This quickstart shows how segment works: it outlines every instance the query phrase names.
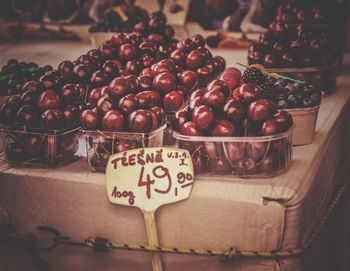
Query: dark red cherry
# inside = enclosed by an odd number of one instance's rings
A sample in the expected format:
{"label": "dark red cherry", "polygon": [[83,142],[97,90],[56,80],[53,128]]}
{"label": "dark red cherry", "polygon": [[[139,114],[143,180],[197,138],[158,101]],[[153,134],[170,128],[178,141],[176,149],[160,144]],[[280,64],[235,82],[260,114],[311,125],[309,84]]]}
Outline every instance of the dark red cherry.
{"label": "dark red cherry", "polygon": [[125,77],[116,77],[110,84],[111,89],[110,93],[113,98],[119,98],[129,93],[127,83],[127,79],[126,81]]}
{"label": "dark red cherry", "polygon": [[80,95],[78,87],[76,84],[67,84],[63,86],[59,93],[64,103],[69,104],[73,104],[78,100]]}
{"label": "dark red cherry", "polygon": [[138,109],[140,109],[141,106],[139,101],[135,94],[128,94],[127,95],[121,98],[118,104],[118,108],[121,112],[125,114],[129,114],[134,111]]}
{"label": "dark red cherry", "polygon": [[187,122],[186,122],[181,126],[180,131],[182,135],[191,136],[200,136],[204,135],[202,133],[197,126],[193,121],[189,121]]}
{"label": "dark red cherry", "polygon": [[64,117],[62,113],[62,112],[57,109],[48,109],[42,114],[41,119],[41,124],[44,128],[52,130],[59,130],[63,129],[64,125]]}
{"label": "dark red cherry", "polygon": [[110,98],[106,97],[101,97],[98,101],[96,107],[98,113],[103,116],[112,109],[114,108],[113,102],[112,102]]}
{"label": "dark red cherry", "polygon": [[163,99],[163,103],[164,107],[167,111],[176,111],[180,109],[183,106],[184,102],[184,95],[182,91],[180,90],[173,90],[164,95]]}
{"label": "dark red cherry", "polygon": [[195,123],[199,129],[206,129],[210,127],[214,122],[214,118],[215,120],[214,114],[210,107],[207,105],[200,105],[202,106],[195,107],[192,113],[192,119]]}
{"label": "dark red cherry", "polygon": [[255,122],[258,121],[263,121],[268,119],[272,117],[275,112],[276,114],[276,109],[275,107],[270,100],[264,99],[259,99],[249,104],[248,109],[248,119]]}
{"label": "dark red cherry", "polygon": [[44,111],[48,109],[52,109],[55,108],[55,109],[59,108],[61,103],[60,100],[59,96],[57,95],[55,91],[51,90],[46,90],[39,96],[37,100],[37,104],[40,109]]}
{"label": "dark red cherry", "polygon": [[90,130],[94,130],[98,128],[99,124],[99,117],[97,112],[93,110],[87,109],[88,110],[84,110],[80,115],[80,121],[83,128],[83,129]]}
{"label": "dark red cherry", "polygon": [[128,122],[128,126],[130,131],[133,132],[142,133],[146,133],[151,131],[153,127],[153,120],[152,115],[149,110],[141,109],[137,109],[139,110],[134,111],[129,115]]}
{"label": "dark red cherry", "polygon": [[226,118],[230,120],[239,125],[240,124],[241,124],[246,117],[246,107],[243,102],[237,101],[233,100],[235,99],[230,99],[228,100],[227,100],[223,108],[223,111]]}
{"label": "dark red cherry", "polygon": [[122,131],[124,128],[124,118],[123,114],[120,111],[113,109],[109,111],[103,116],[103,117],[101,121],[103,129],[107,131],[115,132],[120,131]]}
{"label": "dark red cherry", "polygon": [[176,85],[176,79],[174,75],[172,73],[168,72],[164,72],[159,74],[153,79],[153,84],[152,84],[154,89],[159,91],[163,93],[167,93],[175,89]]}
{"label": "dark red cherry", "polygon": [[221,119],[215,124],[211,130],[211,131],[210,135],[213,136],[225,137],[232,136],[236,136],[237,134],[237,130],[234,124],[231,122],[230,121]]}
{"label": "dark red cherry", "polygon": [[22,125],[26,126],[27,127],[38,127],[40,122],[39,119],[39,115],[37,109],[32,105],[23,105],[18,111],[16,117],[16,121]]}

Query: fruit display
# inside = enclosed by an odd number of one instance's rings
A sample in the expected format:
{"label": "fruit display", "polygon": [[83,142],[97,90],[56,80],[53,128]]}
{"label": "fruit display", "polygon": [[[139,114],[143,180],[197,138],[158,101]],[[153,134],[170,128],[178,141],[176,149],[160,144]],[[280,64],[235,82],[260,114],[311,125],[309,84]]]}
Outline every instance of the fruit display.
{"label": "fruit display", "polygon": [[257,42],[250,46],[248,53],[248,64],[261,64],[269,68],[301,68],[327,66],[334,64],[337,60],[337,50],[331,39],[328,36],[322,29],[313,29],[310,25],[302,24],[293,27],[283,22],[275,21],[269,24],[267,32],[261,34]]}
{"label": "fruit display", "polygon": [[314,29],[310,26],[306,24],[300,24],[294,27],[279,21],[274,21],[269,26],[267,32],[261,34],[258,41],[249,47],[248,52],[248,64],[261,64],[266,67],[268,71],[273,72],[313,84],[322,89],[327,93],[331,93],[334,89],[336,84],[336,68],[335,63],[337,62],[339,55],[338,51],[331,39],[325,33],[322,29]]}
{"label": "fruit display", "polygon": [[[173,128],[177,131],[174,135],[180,148],[188,149],[192,155],[193,162],[196,174],[208,173],[214,175],[252,176],[273,176],[280,173],[287,168],[291,159],[291,135],[293,124],[292,116],[286,111],[278,111],[276,103],[271,99],[264,96],[256,82],[245,83],[241,84],[241,72],[234,68],[230,68],[221,74],[221,79],[214,79],[206,88],[199,88],[190,95],[190,103],[186,108],[176,112],[172,124]],[[256,80],[252,76],[250,80]]]}
{"label": "fruit display", "polygon": [[281,78],[267,77],[261,70],[256,67],[250,67],[243,72],[243,82],[248,83],[254,83],[258,84],[259,91],[263,97],[271,99],[276,103],[279,110],[285,110],[293,116],[293,120],[295,124],[295,128],[293,131],[293,145],[301,145],[310,144],[313,139],[318,113],[322,98],[322,91],[314,85],[302,83],[297,80],[292,81]]}
{"label": "fruit display", "polygon": [[101,20],[93,23],[89,28],[89,32],[131,32],[137,23],[146,21],[148,18],[148,12],[141,7],[129,4],[122,4],[113,8],[109,8],[105,11],[104,15]]}
{"label": "fruit display", "polygon": [[11,162],[21,162],[28,161],[51,166],[55,166],[64,163],[73,158],[78,149],[78,141],[79,113],[84,101],[86,88],[79,84],[66,83],[63,74],[56,70],[48,70],[39,79],[28,81],[21,86],[19,95],[9,99],[0,107],[0,123],[4,126],[3,130],[4,134],[4,148],[7,159]]}
{"label": "fruit display", "polygon": [[21,90],[23,86],[27,81],[39,79],[44,73],[52,69],[52,67],[48,65],[43,67],[39,67],[39,65],[33,62],[23,62],[25,61],[20,62],[15,59],[11,59],[1,68],[0,77],[0,97],[5,96],[11,96],[20,94]]}
{"label": "fruit display", "polygon": [[260,92],[263,97],[268,98],[274,100],[277,104],[278,109],[282,110],[286,109],[301,108],[310,108],[319,105],[321,102],[322,95],[322,91],[314,85],[304,83],[300,82],[296,82],[280,78],[269,77],[262,72],[261,69],[254,67],[250,67],[244,71],[242,78],[244,83],[252,83],[257,84]]}

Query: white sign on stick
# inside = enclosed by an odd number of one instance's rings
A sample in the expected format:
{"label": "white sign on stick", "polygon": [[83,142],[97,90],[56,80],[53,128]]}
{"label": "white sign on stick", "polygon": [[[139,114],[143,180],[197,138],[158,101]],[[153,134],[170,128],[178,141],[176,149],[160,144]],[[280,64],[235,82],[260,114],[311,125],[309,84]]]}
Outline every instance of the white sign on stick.
{"label": "white sign on stick", "polygon": [[[153,148],[142,148],[123,152],[110,156],[106,170],[106,187],[108,198],[112,203],[129,206],[136,207],[142,210],[145,220],[148,239],[150,245],[158,246],[158,240],[154,214],[158,207],[183,200],[187,199],[190,194],[194,180],[193,164],[189,152],[186,150],[172,148],[157,147]],[[162,270],[160,258],[159,254],[152,254],[152,264],[154,270]]]}

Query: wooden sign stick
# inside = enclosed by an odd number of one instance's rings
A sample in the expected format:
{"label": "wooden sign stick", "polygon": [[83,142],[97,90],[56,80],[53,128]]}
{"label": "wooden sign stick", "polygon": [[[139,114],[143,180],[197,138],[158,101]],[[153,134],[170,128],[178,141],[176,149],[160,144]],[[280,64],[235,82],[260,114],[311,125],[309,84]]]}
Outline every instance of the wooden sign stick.
{"label": "wooden sign stick", "polygon": [[[146,229],[148,240],[150,246],[159,246],[157,231],[155,220],[155,211],[143,211],[144,219],[145,219]],[[153,271],[163,271],[160,255],[157,253],[152,253],[152,263]]]}
{"label": "wooden sign stick", "polygon": [[[194,174],[192,161],[189,152],[186,150],[171,148],[155,147],[153,148],[144,148],[136,149],[112,155],[109,159],[106,170],[106,192],[111,203],[140,208],[139,209],[143,212],[149,245],[159,247],[155,217],[155,211],[160,207],[164,205],[186,200],[190,195],[194,180]],[[152,253],[152,266],[154,271],[162,271],[161,257],[159,253]]]}

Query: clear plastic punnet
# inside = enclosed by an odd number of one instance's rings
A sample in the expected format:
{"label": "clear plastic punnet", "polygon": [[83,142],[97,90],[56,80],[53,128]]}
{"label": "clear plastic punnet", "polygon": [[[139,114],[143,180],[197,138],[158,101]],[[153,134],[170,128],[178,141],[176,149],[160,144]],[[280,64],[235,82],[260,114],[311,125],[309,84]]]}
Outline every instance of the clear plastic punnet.
{"label": "clear plastic punnet", "polygon": [[182,149],[187,149],[191,154],[196,175],[212,177],[219,176],[246,177],[246,178],[259,177],[271,177],[276,176],[284,172],[289,166],[292,160],[292,134],[294,126],[286,132],[271,136],[251,137],[222,137],[200,136],[187,136],[174,132],[174,136],[178,142],[178,147]]}
{"label": "clear plastic punnet", "polygon": [[164,125],[149,133],[116,132],[96,131],[92,131],[84,130],[82,131],[84,135],[86,143],[87,157],[88,165],[91,171],[98,172],[104,172],[110,155],[121,152],[133,149],[147,147],[158,147],[163,145],[163,141],[164,129],[167,127]]}
{"label": "clear plastic punnet", "polygon": [[77,160],[80,156],[78,154],[80,138],[79,127],[61,130],[46,130],[34,128],[26,128],[19,126],[8,126],[1,128],[3,148],[7,162],[14,165],[25,163],[35,164],[41,166],[56,167],[64,165]]}

